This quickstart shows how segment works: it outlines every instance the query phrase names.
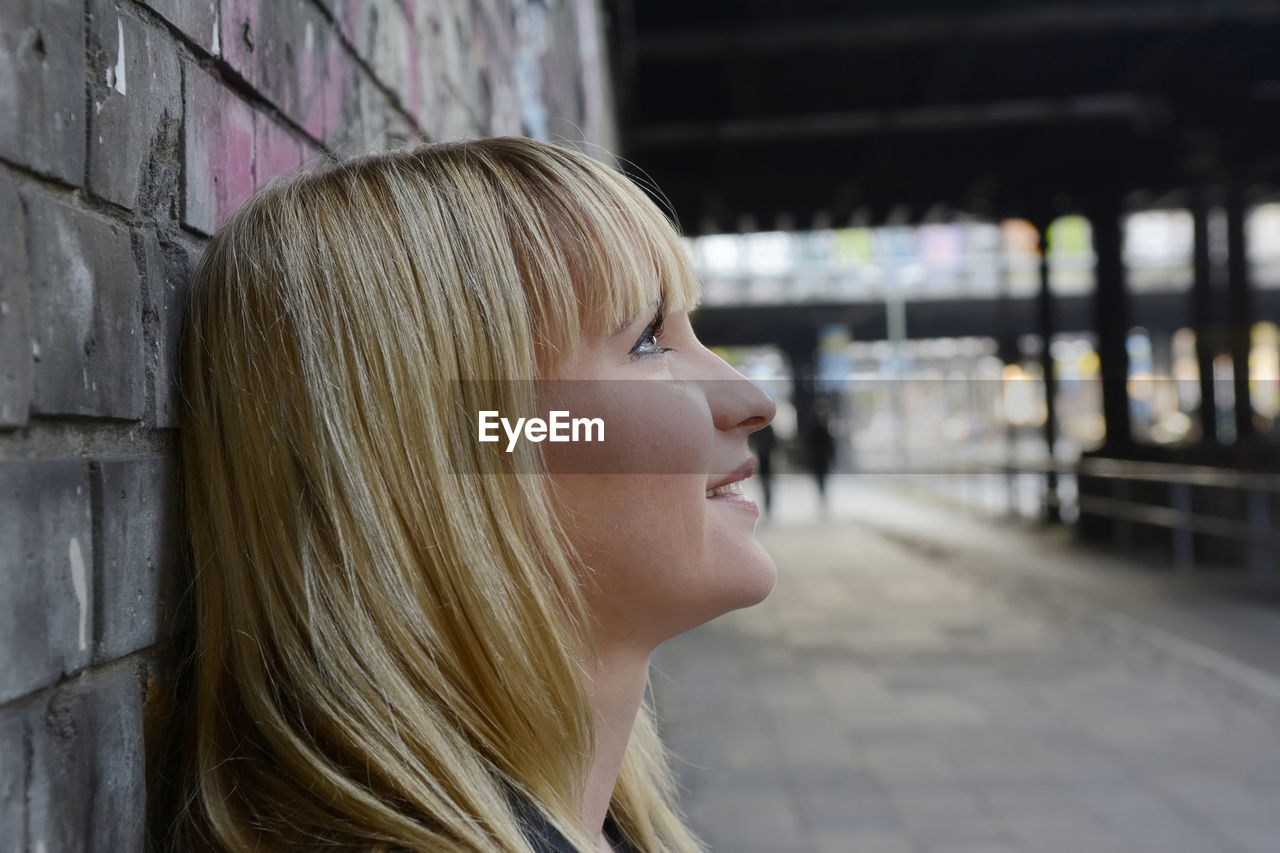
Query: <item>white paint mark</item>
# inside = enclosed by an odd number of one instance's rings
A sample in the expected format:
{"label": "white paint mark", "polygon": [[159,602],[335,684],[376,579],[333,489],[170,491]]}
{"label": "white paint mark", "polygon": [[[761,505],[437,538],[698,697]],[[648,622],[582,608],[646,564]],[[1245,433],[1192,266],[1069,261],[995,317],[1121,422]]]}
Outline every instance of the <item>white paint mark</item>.
{"label": "white paint mark", "polygon": [[[118,47],[117,62],[114,71],[114,87],[116,91],[123,95],[127,94],[126,88],[125,63],[125,48],[122,21],[118,19],[117,23],[118,27]],[[111,82],[109,73],[109,83]]]}
{"label": "white paint mark", "polygon": [[304,35],[304,56],[310,56],[314,48],[314,27],[312,22],[308,21],[305,28]]}
{"label": "white paint mark", "polygon": [[48,853],[47,842],[42,839],[36,842],[35,849],[35,853]]}
{"label": "white paint mark", "polygon": [[211,3],[211,8],[214,12],[213,36],[212,41],[212,55],[219,56],[221,52],[220,37],[220,12]]}
{"label": "white paint mark", "polygon": [[[57,245],[60,257],[66,260],[67,268],[59,283],[67,298],[60,318],[73,332],[69,339],[84,342],[93,337],[94,319],[94,275],[88,266],[85,251],[80,233],[60,218],[55,221],[54,234],[44,235]],[[87,376],[82,376],[82,387],[88,388]],[[51,340],[57,337],[51,328],[47,337]]]}
{"label": "white paint mark", "polygon": [[72,537],[69,546],[69,556],[72,580],[80,611],[79,622],[79,647],[82,651],[87,649],[87,635],[88,603],[86,570],[78,538]]}

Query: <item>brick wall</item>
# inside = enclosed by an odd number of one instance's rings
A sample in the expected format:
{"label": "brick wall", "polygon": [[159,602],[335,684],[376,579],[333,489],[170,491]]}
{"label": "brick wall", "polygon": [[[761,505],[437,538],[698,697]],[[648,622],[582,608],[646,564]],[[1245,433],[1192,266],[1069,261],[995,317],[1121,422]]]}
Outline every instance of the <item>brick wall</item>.
{"label": "brick wall", "polygon": [[349,154],[410,140],[518,133],[613,148],[612,114],[595,0],[6,0],[0,4],[0,851],[140,850],[144,823],[144,701],[172,669],[169,640],[181,583],[175,501],[173,360],[180,313],[190,272],[210,233],[256,186],[327,153]]}

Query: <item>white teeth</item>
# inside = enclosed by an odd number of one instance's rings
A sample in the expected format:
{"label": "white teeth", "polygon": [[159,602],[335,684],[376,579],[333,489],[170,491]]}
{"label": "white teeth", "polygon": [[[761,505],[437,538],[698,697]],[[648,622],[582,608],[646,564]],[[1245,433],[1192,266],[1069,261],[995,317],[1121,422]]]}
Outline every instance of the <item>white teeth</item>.
{"label": "white teeth", "polygon": [[728,494],[744,494],[740,480],[714,489],[706,491],[706,497],[711,498],[719,495]]}

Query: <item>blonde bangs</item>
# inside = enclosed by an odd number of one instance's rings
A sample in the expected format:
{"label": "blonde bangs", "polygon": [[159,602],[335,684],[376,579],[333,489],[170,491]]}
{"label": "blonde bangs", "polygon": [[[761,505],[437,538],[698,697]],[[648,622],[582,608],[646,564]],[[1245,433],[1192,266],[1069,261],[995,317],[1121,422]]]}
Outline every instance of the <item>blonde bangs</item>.
{"label": "blonde bangs", "polygon": [[505,156],[493,157],[495,187],[504,197],[511,242],[534,323],[539,365],[545,370],[552,368],[576,348],[582,336],[609,334],[654,311],[661,302],[667,312],[694,310],[700,298],[700,282],[674,225],[639,187],[616,171],[581,154],[562,149],[540,149],[530,158],[525,140],[492,140]]}

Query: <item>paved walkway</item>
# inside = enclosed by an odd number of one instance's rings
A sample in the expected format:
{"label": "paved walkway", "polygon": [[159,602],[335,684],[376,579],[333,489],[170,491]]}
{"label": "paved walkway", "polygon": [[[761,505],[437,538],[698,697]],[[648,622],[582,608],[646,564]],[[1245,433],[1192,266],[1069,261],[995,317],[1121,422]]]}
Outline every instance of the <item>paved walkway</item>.
{"label": "paved walkway", "polygon": [[817,522],[810,481],[783,478],[778,490],[785,510],[759,530],[779,565],[779,586],[764,605],[727,616],[665,645],[656,656],[655,696],[695,825],[715,851],[773,853],[1278,853],[1280,837],[1280,606],[1247,598],[1229,587],[1188,582],[1079,548],[1069,541],[916,501],[866,479],[835,481],[831,519]]}

